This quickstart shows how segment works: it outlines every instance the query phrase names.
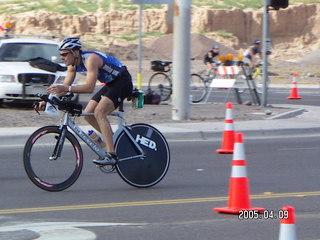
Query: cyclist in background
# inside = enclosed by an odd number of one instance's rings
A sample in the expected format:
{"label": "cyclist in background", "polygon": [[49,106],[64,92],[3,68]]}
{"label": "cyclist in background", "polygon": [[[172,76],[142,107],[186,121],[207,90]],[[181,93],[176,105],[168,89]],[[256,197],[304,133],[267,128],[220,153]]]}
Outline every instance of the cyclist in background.
{"label": "cyclist in background", "polygon": [[211,50],[204,56],[204,64],[207,65],[208,68],[206,72],[206,76],[209,76],[212,70],[213,72],[214,70],[214,68],[218,66],[217,61],[215,61],[216,57],[219,56],[219,51],[220,47],[217,45],[213,45]]}
{"label": "cyclist in background", "polygon": [[[82,51],[82,46],[79,38],[69,37],[63,39],[59,45],[59,49],[61,58],[67,66],[67,75],[64,81],[63,85],[51,85],[48,89],[48,93],[60,95],[64,95],[68,92],[77,93],[93,93],[98,79],[102,83],[106,83],[90,100],[84,110],[87,113],[94,113],[94,116],[87,116],[86,121],[101,133],[106,144],[106,150],[107,154],[105,159],[92,161],[98,165],[114,165],[117,159],[112,138],[113,132],[109,122],[106,116],[115,110],[124,99],[131,96],[133,87],[131,76],[126,67],[119,60],[112,56],[100,52],[92,51]],[[74,80],[77,72],[86,76],[86,83],[82,85],[72,86]]]}
{"label": "cyclist in background", "polygon": [[[254,40],[253,43],[253,45],[247,48],[244,53],[243,55],[244,59],[244,63],[248,64],[252,69],[257,65],[257,62],[261,62],[262,56],[262,54],[260,46],[261,41],[259,40]],[[256,59],[257,58],[259,59]]]}

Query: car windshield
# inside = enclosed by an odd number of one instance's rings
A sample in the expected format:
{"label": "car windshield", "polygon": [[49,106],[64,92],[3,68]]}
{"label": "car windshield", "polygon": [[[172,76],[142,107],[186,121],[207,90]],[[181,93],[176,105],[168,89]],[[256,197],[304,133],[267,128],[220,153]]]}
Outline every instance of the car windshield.
{"label": "car windshield", "polygon": [[33,43],[5,43],[1,45],[0,50],[0,61],[27,61],[33,58],[41,57],[51,61],[53,61],[61,63],[62,61],[59,55],[59,52],[57,48],[57,45],[53,44]]}

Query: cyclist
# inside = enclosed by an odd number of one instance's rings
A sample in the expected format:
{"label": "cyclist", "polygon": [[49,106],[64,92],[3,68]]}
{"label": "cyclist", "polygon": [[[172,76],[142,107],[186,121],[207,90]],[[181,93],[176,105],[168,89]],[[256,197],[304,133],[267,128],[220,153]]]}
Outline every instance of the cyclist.
{"label": "cyclist", "polygon": [[[259,40],[254,40],[253,43],[253,45],[247,48],[245,51],[243,55],[244,57],[244,63],[248,64],[252,69],[255,67],[257,61],[260,62],[262,58],[262,54],[260,46],[261,41]],[[255,58],[258,57],[258,59]]]}
{"label": "cyclist", "polygon": [[[96,51],[82,51],[82,45],[79,38],[71,37],[67,37],[62,40],[59,45],[59,49],[61,58],[67,66],[67,74],[65,79],[63,85],[51,85],[48,89],[48,93],[62,95],[68,92],[77,93],[92,93],[95,88],[97,80],[105,84],[91,99],[85,108],[84,112],[89,113],[94,113],[94,116],[87,116],[86,121],[101,133],[106,144],[106,157],[103,159],[92,160],[96,165],[114,165],[117,159],[112,138],[113,133],[109,122],[106,116],[116,109],[123,100],[131,95],[133,87],[131,76],[126,67],[119,60],[112,56]],[[86,76],[86,83],[82,85],[72,86],[74,80],[77,72]]]}
{"label": "cyclist", "polygon": [[208,68],[206,72],[206,76],[209,76],[212,70],[213,72],[214,70],[214,68],[217,67],[218,64],[217,63],[215,60],[216,57],[219,56],[219,51],[220,47],[217,45],[213,45],[211,50],[205,54],[204,59],[204,64],[207,65]]}

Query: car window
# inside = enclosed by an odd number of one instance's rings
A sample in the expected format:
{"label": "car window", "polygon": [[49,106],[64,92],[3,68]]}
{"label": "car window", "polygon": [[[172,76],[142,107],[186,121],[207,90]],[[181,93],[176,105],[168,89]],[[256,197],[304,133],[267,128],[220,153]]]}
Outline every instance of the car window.
{"label": "car window", "polygon": [[61,63],[62,61],[59,55],[59,52],[57,48],[57,45],[53,44],[30,43],[5,43],[1,45],[0,52],[0,61],[27,61],[32,58],[41,57],[51,61],[53,60],[52,57],[54,57],[57,59],[56,61]]}

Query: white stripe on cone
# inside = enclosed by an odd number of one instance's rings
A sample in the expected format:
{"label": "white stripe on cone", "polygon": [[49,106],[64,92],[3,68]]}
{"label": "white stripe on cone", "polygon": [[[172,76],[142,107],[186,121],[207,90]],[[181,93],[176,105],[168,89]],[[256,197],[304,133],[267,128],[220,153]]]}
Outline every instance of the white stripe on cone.
{"label": "white stripe on cone", "polygon": [[229,120],[233,120],[233,116],[232,109],[227,109],[226,112],[226,118],[224,119]]}
{"label": "white stripe on cone", "polygon": [[296,233],[295,224],[282,224],[280,225],[279,240],[296,240]]}
{"label": "white stripe on cone", "polygon": [[233,161],[234,160],[244,160],[246,159],[245,154],[245,152],[244,148],[243,143],[237,143],[237,141],[234,145]]}
{"label": "white stripe on cone", "polygon": [[234,128],[233,123],[225,123],[225,130],[228,131],[234,130]]}
{"label": "white stripe on cone", "polygon": [[232,166],[231,177],[232,178],[245,178],[247,177],[247,173],[246,166]]}

